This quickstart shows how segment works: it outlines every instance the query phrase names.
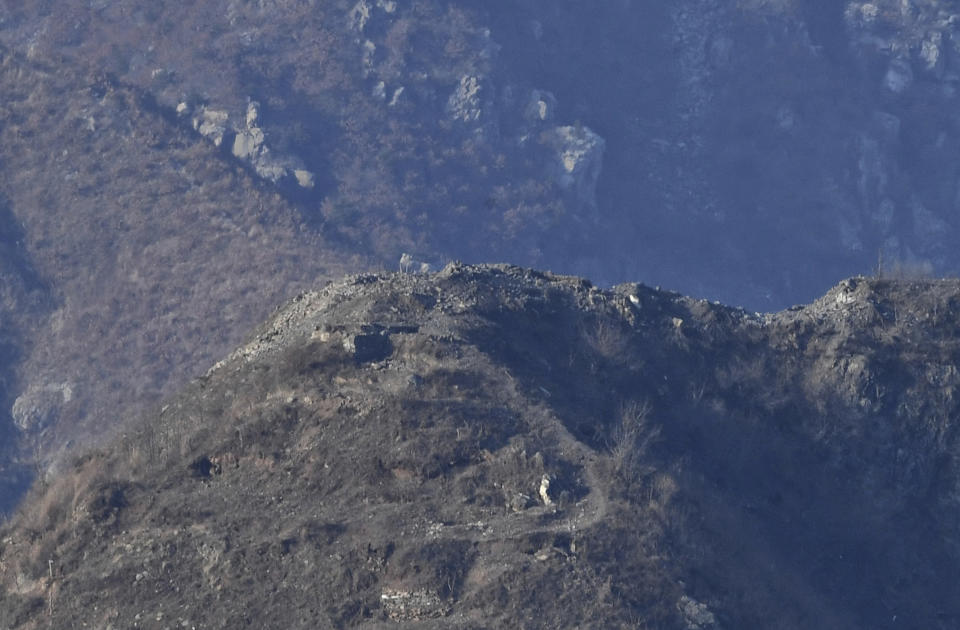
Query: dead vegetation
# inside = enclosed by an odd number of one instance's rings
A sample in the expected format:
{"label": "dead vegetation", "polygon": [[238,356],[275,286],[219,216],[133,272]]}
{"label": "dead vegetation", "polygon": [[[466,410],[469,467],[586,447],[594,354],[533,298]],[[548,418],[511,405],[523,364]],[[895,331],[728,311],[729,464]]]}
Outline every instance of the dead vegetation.
{"label": "dead vegetation", "polygon": [[[932,535],[957,519],[950,486],[957,330],[939,307],[936,320],[922,316],[934,304],[951,304],[960,293],[955,283],[924,285],[856,279],[808,308],[777,314],[764,323],[737,311],[717,313],[674,294],[644,293],[644,315],[608,308],[614,297],[573,281],[514,268],[451,266],[435,276],[392,275],[354,277],[293,301],[255,334],[257,350],[233,355],[118,440],[36,489],[0,537],[0,619],[10,627],[63,623],[76,617],[93,588],[110,624],[134,623],[137,614],[216,628],[269,618],[295,628],[435,624],[543,627],[688,627],[692,623],[757,627],[876,627],[870,594],[898,583],[895,605],[936,629],[948,627],[939,615],[958,558]],[[586,330],[601,319],[622,331],[616,362],[603,356]],[[343,339],[380,329],[390,340],[390,354],[358,355]],[[868,313],[895,307],[904,317],[882,324]],[[858,370],[836,368],[854,357],[867,357]],[[676,340],[674,319],[683,319],[685,340]],[[224,589],[234,593],[228,602],[211,595]],[[430,302],[404,299],[413,294],[432,295]]]}

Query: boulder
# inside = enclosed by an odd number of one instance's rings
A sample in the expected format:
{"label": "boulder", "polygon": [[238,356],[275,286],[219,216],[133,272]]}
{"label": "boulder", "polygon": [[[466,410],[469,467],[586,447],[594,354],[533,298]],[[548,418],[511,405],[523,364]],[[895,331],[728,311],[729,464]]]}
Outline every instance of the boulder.
{"label": "boulder", "polygon": [[526,122],[535,125],[547,122],[552,119],[555,111],[557,101],[553,94],[547,91],[535,89],[531,92],[524,109],[523,115]]}
{"label": "boulder", "polygon": [[580,202],[591,206],[595,205],[595,192],[602,166],[602,159],[605,146],[604,139],[584,125],[556,127],[546,132],[543,137],[545,143],[554,153],[552,172],[554,178],[561,188],[571,191]]}
{"label": "boulder", "polygon": [[262,151],[264,140],[264,134],[262,130],[258,128],[252,128],[238,132],[234,139],[232,150],[234,156],[241,159],[252,159],[258,155]]}
{"label": "boulder", "polygon": [[204,107],[200,111],[197,117],[193,119],[193,126],[200,134],[209,139],[217,146],[221,144],[225,133],[229,114],[226,110],[220,110]]}
{"label": "boulder", "polygon": [[312,189],[315,184],[315,177],[312,172],[302,169],[295,169],[293,172],[299,186],[308,189]]}
{"label": "boulder", "polygon": [[40,385],[32,385],[22,394],[15,399],[11,412],[15,424],[22,432],[36,432],[42,430],[56,421],[63,406],[73,398],[73,391],[71,383],[52,383]]}

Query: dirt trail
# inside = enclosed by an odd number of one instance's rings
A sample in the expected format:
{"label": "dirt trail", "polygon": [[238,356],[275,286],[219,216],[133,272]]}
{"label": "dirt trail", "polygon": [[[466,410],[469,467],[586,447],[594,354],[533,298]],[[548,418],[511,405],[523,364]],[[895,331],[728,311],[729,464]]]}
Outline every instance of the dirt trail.
{"label": "dirt trail", "polygon": [[[592,527],[606,517],[608,506],[608,498],[603,488],[597,468],[600,454],[571,434],[565,425],[547,406],[540,402],[531,402],[529,418],[536,418],[537,427],[531,427],[533,431],[541,434],[545,442],[556,444],[564,459],[580,467],[582,474],[582,482],[587,490],[586,496],[576,503],[568,506],[551,506],[541,505],[481,522],[455,525],[444,527],[442,538],[465,539],[473,542],[507,540],[543,533],[572,533]],[[508,386],[517,396],[527,398],[518,392],[514,379],[510,377]],[[556,514],[557,521],[544,523],[543,517]]]}

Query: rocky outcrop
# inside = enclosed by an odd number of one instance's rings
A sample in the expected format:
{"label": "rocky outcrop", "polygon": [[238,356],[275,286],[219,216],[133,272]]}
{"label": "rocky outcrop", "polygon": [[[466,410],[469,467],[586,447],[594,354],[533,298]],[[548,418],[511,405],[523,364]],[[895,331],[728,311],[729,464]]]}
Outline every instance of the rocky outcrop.
{"label": "rocky outcrop", "polygon": [[678,603],[678,607],[682,614],[685,622],[687,630],[718,630],[715,617],[703,603],[698,602],[687,595],[683,595]]}
{"label": "rocky outcrop", "polygon": [[475,124],[480,122],[483,109],[481,99],[482,88],[478,77],[472,76],[463,76],[448,99],[447,110],[452,119],[462,123]]}
{"label": "rocky outcrop", "polygon": [[69,383],[53,383],[49,384],[32,385],[15,399],[11,410],[11,414],[15,424],[21,431],[33,433],[41,431],[55,423],[64,405],[70,402],[74,395],[73,386]]}
{"label": "rocky outcrop", "polygon": [[192,122],[194,129],[207,138],[217,146],[220,146],[223,141],[227,128],[227,122],[229,118],[229,112],[225,110],[206,107],[202,105],[197,113]]}
{"label": "rocky outcrop", "polygon": [[562,189],[570,191],[578,202],[587,206],[594,206],[597,183],[601,172],[605,140],[584,125],[556,127],[544,133],[543,141],[553,152],[552,176]]}

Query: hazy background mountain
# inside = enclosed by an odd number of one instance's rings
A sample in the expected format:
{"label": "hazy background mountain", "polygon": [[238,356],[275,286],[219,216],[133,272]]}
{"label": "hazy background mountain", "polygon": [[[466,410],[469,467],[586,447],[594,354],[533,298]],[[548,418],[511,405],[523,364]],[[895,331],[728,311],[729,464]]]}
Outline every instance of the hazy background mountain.
{"label": "hazy background mountain", "polygon": [[[20,452],[52,451],[124,424],[230,348],[284,296],[347,269],[396,264],[402,252],[435,264],[450,259],[508,261],[586,275],[603,284],[636,279],[764,311],[811,299],[843,276],[874,270],[878,262],[941,273],[958,269],[956,204],[960,203],[956,93],[960,77],[955,2],[688,1],[583,3],[413,0],[307,1],[113,2],[0,2],[0,208],[9,227],[3,229],[4,402]],[[19,483],[25,463],[5,475]]]}
{"label": "hazy background mountain", "polygon": [[762,310],[810,299],[841,276],[872,270],[879,259],[950,272],[958,266],[953,242],[959,178],[950,158],[958,147],[955,113],[958,55],[954,42],[955,2],[721,2],[715,1],[574,3],[397,1],[258,2],[222,1],[189,8],[173,2],[24,3],[3,10],[0,39],[31,58],[74,64],[143,89],[169,112],[181,106],[181,120],[247,163],[299,207],[307,220],[392,263],[405,250],[431,258],[498,259],[574,271],[609,282],[639,278]]}

